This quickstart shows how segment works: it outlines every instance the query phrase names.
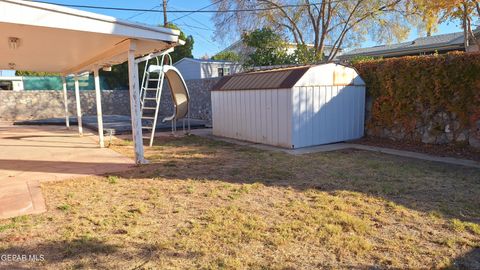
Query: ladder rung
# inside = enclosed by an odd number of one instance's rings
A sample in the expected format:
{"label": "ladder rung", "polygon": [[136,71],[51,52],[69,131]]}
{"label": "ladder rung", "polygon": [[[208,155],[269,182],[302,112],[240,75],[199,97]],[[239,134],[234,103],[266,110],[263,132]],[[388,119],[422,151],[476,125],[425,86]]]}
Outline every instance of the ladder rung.
{"label": "ladder rung", "polygon": [[143,109],[156,110],[156,108],[154,107],[143,107]]}
{"label": "ladder rung", "polygon": [[143,88],[146,90],[153,91],[157,91],[157,88]]}
{"label": "ladder rung", "polygon": [[159,81],[159,79],[147,79],[150,81]]}
{"label": "ladder rung", "polygon": [[143,119],[155,119],[155,117],[145,116],[140,117]]}
{"label": "ladder rung", "polygon": [[153,129],[153,127],[143,126],[142,129]]}
{"label": "ladder rung", "polygon": [[144,100],[156,100],[158,99],[154,98],[145,97]]}
{"label": "ladder rung", "polygon": [[152,138],[150,137],[145,137],[145,136],[141,138],[146,139],[150,140]]}

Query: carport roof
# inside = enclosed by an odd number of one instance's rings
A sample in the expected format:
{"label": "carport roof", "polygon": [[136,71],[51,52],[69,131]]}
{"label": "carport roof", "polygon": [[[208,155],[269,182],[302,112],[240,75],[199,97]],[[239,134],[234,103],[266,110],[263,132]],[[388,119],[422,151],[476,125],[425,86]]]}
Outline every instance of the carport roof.
{"label": "carport roof", "polygon": [[[52,72],[67,74],[78,73],[91,70],[95,66],[101,66],[121,63],[127,60],[127,52],[135,49],[135,55],[139,56],[173,47],[183,42],[179,38],[179,31],[166,28],[143,25],[120,20],[112,17],[54,5],[20,0],[0,0],[0,69],[9,69]],[[9,38],[18,38],[17,48],[13,48]]]}

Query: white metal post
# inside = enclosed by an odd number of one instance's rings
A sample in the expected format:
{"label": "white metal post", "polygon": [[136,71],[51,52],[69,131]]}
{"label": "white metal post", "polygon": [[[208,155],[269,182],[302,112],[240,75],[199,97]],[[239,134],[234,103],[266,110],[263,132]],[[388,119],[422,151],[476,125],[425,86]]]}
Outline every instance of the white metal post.
{"label": "white metal post", "polygon": [[66,79],[63,75],[62,77],[62,81],[63,91],[64,98],[65,116],[65,122],[67,129],[70,129],[69,115],[68,106],[68,101],[67,88]]}
{"label": "white metal post", "polygon": [[77,75],[74,76],[75,94],[76,100],[77,114],[77,118],[79,135],[82,136],[83,136],[82,117],[81,105],[80,100],[79,86],[78,77]]}
{"label": "white metal post", "polygon": [[138,65],[135,61],[135,51],[136,47],[135,41],[130,40],[131,44],[128,53],[128,61],[129,81],[129,85],[130,103],[131,111],[132,133],[134,143],[135,153],[135,160],[136,164],[144,164],[148,163],[144,157],[144,150],[142,134],[141,112],[140,105],[139,85],[138,76]]}
{"label": "white metal post", "polygon": [[98,67],[95,67],[94,70],[95,91],[96,95],[96,96],[97,118],[99,142],[100,148],[104,148],[104,142],[103,123],[102,107],[101,100],[101,93],[100,84],[99,71]]}

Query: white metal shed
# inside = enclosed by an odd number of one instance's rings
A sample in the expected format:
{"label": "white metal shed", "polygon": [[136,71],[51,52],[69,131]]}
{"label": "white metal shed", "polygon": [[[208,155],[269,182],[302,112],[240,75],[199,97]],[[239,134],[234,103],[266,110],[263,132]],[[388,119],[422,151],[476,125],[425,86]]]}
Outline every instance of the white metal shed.
{"label": "white metal shed", "polygon": [[333,143],[360,138],[364,133],[365,97],[365,83],[354,69],[340,65],[331,63],[329,64],[286,68],[237,74],[223,78],[212,90],[212,108],[213,134],[219,136],[289,148],[296,148]]}

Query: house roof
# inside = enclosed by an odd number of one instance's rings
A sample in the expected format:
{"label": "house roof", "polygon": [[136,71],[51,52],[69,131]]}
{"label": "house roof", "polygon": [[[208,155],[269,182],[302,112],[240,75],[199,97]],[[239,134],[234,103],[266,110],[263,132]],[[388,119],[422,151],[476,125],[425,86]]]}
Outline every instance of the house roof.
{"label": "house roof", "polygon": [[[418,38],[412,41],[399,43],[398,44],[384,45],[355,49],[344,53],[338,58],[349,58],[360,55],[365,56],[389,56],[402,55],[410,53],[419,53],[429,51],[450,49],[448,50],[463,49],[464,45],[464,37],[463,32],[458,32],[454,33],[446,34]],[[477,34],[480,31],[476,30]]]}
{"label": "house roof", "polygon": [[[243,42],[241,39],[234,42],[216,54],[218,54],[222,52],[226,52],[234,50],[239,47],[246,47],[243,43]],[[288,42],[287,45],[291,48],[293,48],[297,46],[297,43],[292,42]],[[314,47],[314,44],[306,44],[307,47],[312,48]],[[325,45],[325,48],[330,49],[328,48],[332,48],[332,46],[330,45]]]}
{"label": "house roof", "polygon": [[238,73],[234,75],[223,77],[214,87],[212,91],[239,90],[277,89],[286,89],[294,87],[295,85],[312,66],[300,66],[298,67],[281,68],[277,69],[257,71],[244,73]]}
{"label": "house roof", "polygon": [[[135,56],[139,56],[173,47],[182,43],[179,39],[180,31],[165,28],[133,23],[116,19],[116,18],[70,8],[61,7],[56,5],[27,1],[15,0],[0,0],[0,69],[11,69],[37,71],[54,72],[66,74],[79,73],[92,70],[94,66],[111,65],[121,63],[127,60],[127,54],[129,50],[135,50]],[[18,48],[12,49],[8,41],[12,36],[19,39]]]}
{"label": "house roof", "polygon": [[228,64],[232,64],[239,65],[239,63],[226,60],[222,60],[204,59],[200,59],[190,58],[184,57],[186,58],[183,58],[177,62],[176,61],[175,65],[183,61],[188,61],[198,63],[217,63]]}

